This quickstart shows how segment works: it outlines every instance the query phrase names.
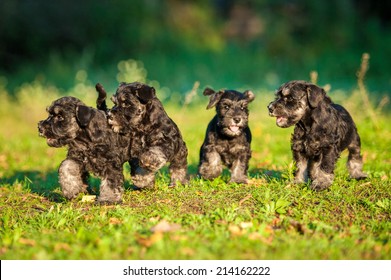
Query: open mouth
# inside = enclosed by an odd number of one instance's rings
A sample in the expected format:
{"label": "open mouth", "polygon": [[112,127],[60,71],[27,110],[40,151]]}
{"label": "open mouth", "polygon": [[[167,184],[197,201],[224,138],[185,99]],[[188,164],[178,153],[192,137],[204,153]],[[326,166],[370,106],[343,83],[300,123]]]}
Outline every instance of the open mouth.
{"label": "open mouth", "polygon": [[282,116],[276,116],[276,123],[279,124],[286,123],[287,122],[287,118]]}
{"label": "open mouth", "polygon": [[232,132],[237,133],[240,129],[240,127],[236,125],[233,125],[229,126],[229,128]]}

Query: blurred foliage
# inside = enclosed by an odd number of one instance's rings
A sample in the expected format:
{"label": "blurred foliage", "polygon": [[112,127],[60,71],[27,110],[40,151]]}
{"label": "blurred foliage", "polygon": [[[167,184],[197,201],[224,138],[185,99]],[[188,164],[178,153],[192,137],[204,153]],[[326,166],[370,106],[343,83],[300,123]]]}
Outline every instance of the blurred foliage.
{"label": "blurred foliage", "polygon": [[310,71],[315,70],[319,73],[320,83],[332,83],[338,87],[352,87],[357,79],[351,74],[356,72],[361,54],[367,52],[371,54],[371,69],[367,76],[369,86],[374,91],[389,93],[391,82],[391,67],[388,62],[391,58],[391,17],[386,11],[391,9],[390,2],[367,0],[338,0],[322,1],[300,0],[216,0],[212,1],[200,0],[189,1],[171,0],[167,1],[151,0],[89,0],[81,1],[57,0],[1,0],[0,5],[0,75],[8,77],[8,87],[13,88],[27,80],[42,79],[65,88],[73,87],[75,73],[82,69],[88,71],[92,80],[106,82],[114,86],[116,79],[115,75],[118,61],[133,59],[143,62],[149,76],[163,84],[173,87],[182,92],[190,90],[195,81],[200,81],[202,87],[208,84],[217,87],[250,87],[261,86],[273,88],[288,79],[308,79]]}

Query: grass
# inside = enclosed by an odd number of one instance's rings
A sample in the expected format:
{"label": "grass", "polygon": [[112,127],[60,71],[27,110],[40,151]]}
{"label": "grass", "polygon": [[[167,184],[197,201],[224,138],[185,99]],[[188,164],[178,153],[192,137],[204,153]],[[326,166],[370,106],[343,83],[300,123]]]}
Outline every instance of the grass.
{"label": "grass", "polygon": [[[245,186],[226,183],[230,175],[226,171],[222,177],[210,182],[195,178],[199,151],[207,124],[214,112],[205,110],[207,100],[199,94],[191,101],[180,106],[175,102],[165,102],[166,110],[181,129],[189,150],[189,172],[192,177],[189,185],[172,188],[167,187],[169,180],[166,168],[159,172],[155,189],[150,191],[134,191],[131,186],[129,173],[125,165],[126,188],[123,206],[96,206],[92,203],[83,201],[83,195],[72,201],[63,200],[58,182],[57,168],[65,156],[66,150],[47,147],[44,139],[38,137],[37,122],[46,117],[45,107],[61,94],[76,95],[93,107],[96,91],[87,81],[80,81],[68,92],[61,92],[53,87],[44,87],[38,82],[21,86],[13,100],[0,86],[0,93],[3,105],[0,109],[0,201],[0,259],[391,259],[391,149],[391,132],[388,128],[391,118],[387,111],[379,111],[373,104],[374,119],[357,100],[358,92],[331,92],[332,99],[348,108],[356,121],[361,136],[365,170],[370,177],[363,181],[349,181],[345,165],[347,154],[343,154],[337,165],[335,181],[330,189],[319,193],[309,190],[307,185],[291,185],[293,167],[289,142],[292,129],[280,129],[267,115],[266,106],[273,98],[273,93],[262,89],[254,90],[257,98],[250,106],[250,124],[253,134],[253,156],[250,163],[251,184]],[[91,178],[92,189],[97,190],[100,180]]]}

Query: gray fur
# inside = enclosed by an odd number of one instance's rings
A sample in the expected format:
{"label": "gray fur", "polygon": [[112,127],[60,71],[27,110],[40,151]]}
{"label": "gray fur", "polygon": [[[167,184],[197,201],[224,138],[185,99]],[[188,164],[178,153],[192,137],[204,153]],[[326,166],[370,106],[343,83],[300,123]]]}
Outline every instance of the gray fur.
{"label": "gray fur", "polygon": [[293,135],[292,136],[291,147],[296,165],[295,178],[295,183],[304,183],[308,177],[311,181],[311,188],[318,191],[326,189],[331,185],[334,179],[334,171],[336,162],[343,150],[348,149],[349,153],[347,165],[350,177],[354,179],[362,179],[368,177],[362,170],[362,163],[360,138],[353,120],[348,112],[341,106],[332,102],[330,98],[323,89],[313,84],[302,81],[292,81],[282,85],[276,92],[276,99],[268,105],[269,115],[276,118],[276,124],[283,128],[295,126]]}

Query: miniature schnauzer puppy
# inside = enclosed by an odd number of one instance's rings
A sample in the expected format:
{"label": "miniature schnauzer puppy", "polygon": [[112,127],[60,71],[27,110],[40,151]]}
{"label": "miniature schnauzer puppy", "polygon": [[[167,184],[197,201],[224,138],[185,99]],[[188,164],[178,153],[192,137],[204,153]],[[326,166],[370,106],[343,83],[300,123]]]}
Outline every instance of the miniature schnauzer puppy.
{"label": "miniature schnauzer puppy", "polygon": [[[59,168],[59,182],[61,186],[63,194],[67,199],[75,198],[79,193],[86,192],[87,186],[88,173],[90,172],[97,176],[101,179],[100,194],[96,203],[103,204],[120,203],[122,198],[124,178],[123,173],[123,164],[128,158],[129,140],[121,135],[114,133],[108,124],[106,114],[103,110],[98,110],[87,106],[81,101],[74,97],[62,97],[51,104],[47,109],[49,115],[47,119],[43,120],[38,123],[38,128],[40,136],[45,137],[48,145],[52,147],[60,147],[67,146],[68,150],[67,157],[61,164]],[[98,107],[105,107],[104,100],[101,96],[98,100]]]}
{"label": "miniature schnauzer puppy", "polygon": [[291,143],[291,148],[296,165],[295,178],[295,183],[303,183],[307,181],[308,176],[311,181],[311,189],[318,191],[326,189],[331,185],[334,179],[334,171],[336,162],[343,150],[348,149],[349,154],[348,156],[347,167],[351,178],[358,179],[366,178],[367,176],[362,170],[363,165],[360,153],[361,148],[360,139],[356,126],[349,113],[341,106],[333,103],[330,98],[323,89],[313,84],[302,81],[292,81],[282,85],[276,92],[276,99],[268,105],[269,115],[276,118],[276,123],[278,127],[286,128],[295,125]]}
{"label": "miniature schnauzer puppy", "polygon": [[179,183],[183,184],[187,183],[187,159],[188,151],[179,129],[172,119],[168,116],[156,94],[154,88],[142,83],[135,82],[133,83],[121,83],[112,99],[115,105],[109,112],[108,117],[108,121],[114,131],[129,138],[131,155],[130,165],[133,184],[138,188],[149,188],[154,186],[155,180],[155,173],[167,163],[169,163],[169,170],[171,178],[170,186],[175,186]]}
{"label": "miniature schnauzer puppy", "polygon": [[251,152],[250,146],[251,142],[251,133],[248,124],[248,119],[249,113],[248,108],[248,104],[254,100],[255,96],[252,92],[247,90],[243,93],[233,90],[223,90],[215,91],[207,87],[203,94],[210,97],[209,103],[207,109],[216,107],[216,114],[208,125],[205,138],[200,150],[200,161],[198,169],[198,174],[205,179],[211,180],[221,175],[224,165],[230,169],[231,175],[230,182],[237,183],[248,183],[247,174]]}

